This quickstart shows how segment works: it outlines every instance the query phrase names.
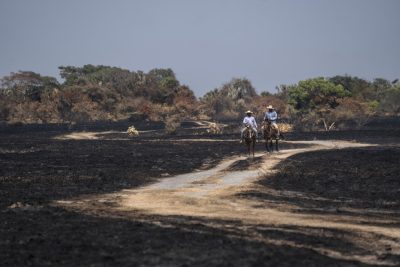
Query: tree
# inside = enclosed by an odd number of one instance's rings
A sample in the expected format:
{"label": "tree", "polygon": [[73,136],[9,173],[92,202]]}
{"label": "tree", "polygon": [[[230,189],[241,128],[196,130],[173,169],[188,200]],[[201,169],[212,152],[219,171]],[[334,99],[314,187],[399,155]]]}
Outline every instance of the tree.
{"label": "tree", "polygon": [[332,120],[337,121],[339,120],[344,121],[351,121],[355,123],[358,128],[365,125],[373,114],[374,112],[368,103],[349,97],[347,97],[339,100],[339,106],[332,112],[331,116],[333,117]]}
{"label": "tree", "polygon": [[277,97],[273,95],[268,95],[270,96],[261,96],[255,97],[251,103],[250,108],[259,119],[263,118],[267,109],[267,106],[271,105],[275,108],[279,115],[280,120],[281,119],[283,118],[287,119],[289,114],[288,106],[284,101]]}
{"label": "tree", "polygon": [[287,103],[289,102],[289,94],[290,88],[294,87],[294,85],[287,85],[283,84],[275,87],[276,91],[277,91],[276,96],[282,100]]}
{"label": "tree", "polygon": [[355,76],[343,75],[345,76],[338,75],[328,79],[330,81],[336,85],[342,85],[346,91],[347,90],[353,96],[357,96],[361,95],[363,91],[371,87],[371,83],[363,79],[359,78]]}
{"label": "tree", "polygon": [[216,114],[220,112],[222,108],[219,102],[220,98],[219,95],[219,91],[216,87],[215,89],[208,92],[202,97],[200,99],[200,106],[199,104],[200,113],[207,116],[212,117]]}
{"label": "tree", "polygon": [[288,90],[289,103],[300,117],[306,117],[313,113],[313,120],[317,120],[317,122],[322,122],[325,130],[331,130],[335,122],[330,120],[332,111],[335,108],[339,105],[338,100],[351,94],[340,84],[336,85],[330,81],[321,77],[317,78],[300,81],[297,86],[291,86]]}
{"label": "tree", "polygon": [[271,93],[267,91],[262,91],[264,92],[261,92],[260,96],[266,97],[267,96],[272,96],[272,93]]}
{"label": "tree", "polygon": [[234,78],[228,83],[224,84],[220,90],[221,95],[222,95],[236,101],[240,99],[248,99],[257,96],[257,94],[254,88],[249,80],[245,78],[239,79],[241,78]]}
{"label": "tree", "polygon": [[150,70],[147,74],[149,78],[154,79],[158,82],[160,82],[168,77],[176,79],[175,73],[174,73],[172,69],[168,68],[166,69],[157,68]]}
{"label": "tree", "polygon": [[42,76],[37,73],[29,71],[20,71],[16,73],[12,73],[8,76],[3,77],[1,80],[1,85],[5,91],[17,101],[23,101],[27,100],[34,101],[40,101],[42,93],[48,92],[60,87],[60,85],[57,80],[53,77],[46,76]]}
{"label": "tree", "polygon": [[236,119],[243,114],[246,109],[249,109],[253,99],[258,96],[254,88],[249,80],[244,78],[243,79],[235,78],[230,81],[231,82],[226,83],[221,87],[207,93],[204,97],[200,99],[200,112],[213,118],[219,120],[229,120]]}
{"label": "tree", "polygon": [[343,86],[334,84],[330,81],[321,77],[302,81],[299,82],[298,86],[290,87],[288,92],[289,98],[289,104],[295,107],[295,109],[301,112],[317,109],[322,106],[326,106],[330,108],[335,108],[338,104],[337,100],[344,97],[349,95],[349,91],[345,90]]}
{"label": "tree", "polygon": [[183,85],[183,86],[178,87],[174,95],[173,102],[179,113],[185,116],[197,115],[196,113],[197,105],[197,101],[195,96],[192,90],[187,86]]}
{"label": "tree", "polygon": [[378,109],[382,112],[386,113],[389,115],[399,115],[400,113],[400,84],[395,87],[386,91],[383,95]]}
{"label": "tree", "polygon": [[371,101],[375,100],[380,101],[384,97],[385,93],[393,88],[391,82],[385,79],[381,78],[375,78],[372,84],[374,89],[374,90],[372,99],[370,99]]}
{"label": "tree", "polygon": [[363,79],[361,79],[355,76],[354,77],[346,75],[344,76],[335,76],[329,79],[332,82],[337,85],[342,85],[345,89],[351,93],[351,96],[358,99],[366,102],[377,101],[379,102],[382,98],[386,91],[390,90],[394,86],[391,82],[385,79],[381,78],[377,78],[372,81],[374,82],[369,82]]}

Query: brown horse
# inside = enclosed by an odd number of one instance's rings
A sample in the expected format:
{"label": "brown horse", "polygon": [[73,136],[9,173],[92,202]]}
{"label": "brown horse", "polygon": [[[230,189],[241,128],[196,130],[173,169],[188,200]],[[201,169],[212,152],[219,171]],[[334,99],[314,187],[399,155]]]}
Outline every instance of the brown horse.
{"label": "brown horse", "polygon": [[252,153],[254,159],[254,154],[256,139],[256,131],[255,133],[251,126],[247,125],[243,133],[244,140],[248,150],[248,156],[250,157],[252,151]]}
{"label": "brown horse", "polygon": [[264,136],[266,148],[268,152],[272,152],[274,151],[273,144],[273,140],[275,140],[276,151],[279,151],[279,135],[280,135],[278,130],[272,127],[271,123],[267,121],[265,121],[263,127],[262,125],[263,131],[263,138]]}

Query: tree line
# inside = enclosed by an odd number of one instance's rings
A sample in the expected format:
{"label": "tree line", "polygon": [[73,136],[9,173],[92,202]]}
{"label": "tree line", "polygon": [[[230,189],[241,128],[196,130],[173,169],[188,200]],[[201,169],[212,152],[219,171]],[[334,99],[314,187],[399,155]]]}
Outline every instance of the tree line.
{"label": "tree line", "polygon": [[203,119],[219,121],[228,121],[237,120],[242,117],[245,110],[252,109],[260,119],[267,105],[273,105],[278,111],[282,119],[304,129],[323,129],[328,130],[349,125],[359,127],[366,123],[371,116],[398,116],[400,112],[400,84],[398,80],[390,81],[380,78],[369,81],[353,76],[345,75],[330,77],[318,77],[300,81],[296,84],[277,86],[275,94],[265,91],[258,94],[247,78],[235,78],[197,99],[189,87],[180,83],[172,69],[153,69],[146,73],[141,71],[131,71],[117,67],[85,65],[83,67],[65,66],[59,67],[62,84],[55,78],[28,71],[20,71],[4,77],[0,80],[0,120],[10,123],[68,123],[94,121],[139,120],[162,121],[175,124],[182,120],[193,119]]}

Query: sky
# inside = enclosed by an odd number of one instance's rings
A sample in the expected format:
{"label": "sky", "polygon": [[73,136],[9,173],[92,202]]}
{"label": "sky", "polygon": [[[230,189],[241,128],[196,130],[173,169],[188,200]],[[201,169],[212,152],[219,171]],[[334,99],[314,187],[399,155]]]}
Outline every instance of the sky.
{"label": "sky", "polygon": [[31,71],[59,78],[58,66],[64,65],[81,66],[88,64],[116,66],[134,71],[141,70],[146,72],[154,68],[172,68],[180,82],[189,86],[199,96],[230,81],[233,77],[249,79],[259,93],[263,91],[275,92],[275,86],[282,84],[293,84],[305,79],[321,76],[328,77],[347,74],[370,80],[378,77],[393,80],[400,77],[400,0],[195,0],[0,0],[0,78],[18,70]]}

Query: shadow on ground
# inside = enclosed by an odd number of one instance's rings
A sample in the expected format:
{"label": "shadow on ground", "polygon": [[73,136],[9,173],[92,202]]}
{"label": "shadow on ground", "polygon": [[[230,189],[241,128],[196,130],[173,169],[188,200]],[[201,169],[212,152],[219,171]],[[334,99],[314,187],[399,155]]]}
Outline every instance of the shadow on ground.
{"label": "shadow on ground", "polygon": [[[244,153],[244,147],[227,142],[176,142],[172,140],[158,142],[135,140],[89,140],[71,141],[54,140],[45,134],[32,134],[2,135],[0,141],[0,266],[205,266],[371,266],[353,258],[349,260],[349,255],[369,255],[383,261],[400,262],[398,255],[391,254],[391,246],[377,249],[371,240],[379,240],[379,236],[365,237],[356,232],[323,228],[263,225],[252,225],[237,221],[227,221],[180,216],[152,216],[129,212],[113,213],[105,206],[103,212],[97,208],[92,215],[74,212],[47,205],[53,200],[63,199],[86,194],[101,194],[142,185],[167,172],[171,175],[214,166],[224,157]],[[353,208],[367,216],[398,218],[399,202],[399,148],[382,147],[311,152],[293,156],[276,167],[277,174],[260,182],[261,190],[248,192],[237,197],[253,199],[267,207],[291,204],[297,207],[297,212],[327,214],[342,212],[359,215],[351,210],[339,211],[344,208]],[[231,168],[248,168],[248,162],[244,160]],[[9,207],[17,202],[22,204]]]}
{"label": "shadow on ground", "polygon": [[[162,217],[158,216],[144,217],[131,214],[121,214],[114,217],[89,216],[51,207],[45,207],[35,211],[26,211],[15,209],[2,212],[0,249],[2,253],[0,259],[1,266],[157,266],[305,266],[371,266],[362,262],[346,260],[346,254],[353,253],[365,254],[372,253],[348,240],[358,237],[356,233],[318,228],[296,228],[253,226],[244,225],[235,221],[223,221],[177,216]],[[332,250],[335,254],[329,255]]]}
{"label": "shadow on ground", "polygon": [[[156,179],[178,174],[191,172],[197,169],[205,169],[213,167],[226,157],[244,154],[246,148],[238,143],[226,142],[200,142],[165,139],[99,140],[55,140],[53,132],[20,132],[22,133],[0,134],[0,209],[18,202],[34,205],[41,205],[53,200],[74,197],[85,194],[94,194],[111,192],[120,190],[124,188],[133,188],[152,182]],[[283,148],[301,147],[301,144],[283,144]],[[259,153],[264,150],[261,145],[257,147]]]}
{"label": "shadow on ground", "polygon": [[294,211],[304,213],[360,215],[385,218],[400,218],[400,147],[390,147],[380,146],[376,147],[352,148],[314,151],[297,154],[290,157],[278,164],[275,168],[276,173],[268,176],[259,182],[260,189],[242,193],[239,197],[257,199],[267,207],[284,205],[289,204],[295,207]]}
{"label": "shadow on ground", "polygon": [[262,156],[257,156],[253,158],[252,157],[244,159],[238,160],[231,164],[226,170],[227,171],[239,171],[252,169],[256,169],[260,167],[264,160]]}
{"label": "shadow on ground", "polygon": [[195,169],[212,167],[225,157],[240,154],[240,149],[227,143],[210,144],[209,142],[148,142],[125,140],[56,140],[44,138],[32,139],[28,136],[19,138],[2,138],[0,142],[0,209],[17,202],[41,205],[55,199],[69,198],[84,194],[106,193],[119,190],[123,188],[133,188],[150,182],[159,177],[189,172]]}

